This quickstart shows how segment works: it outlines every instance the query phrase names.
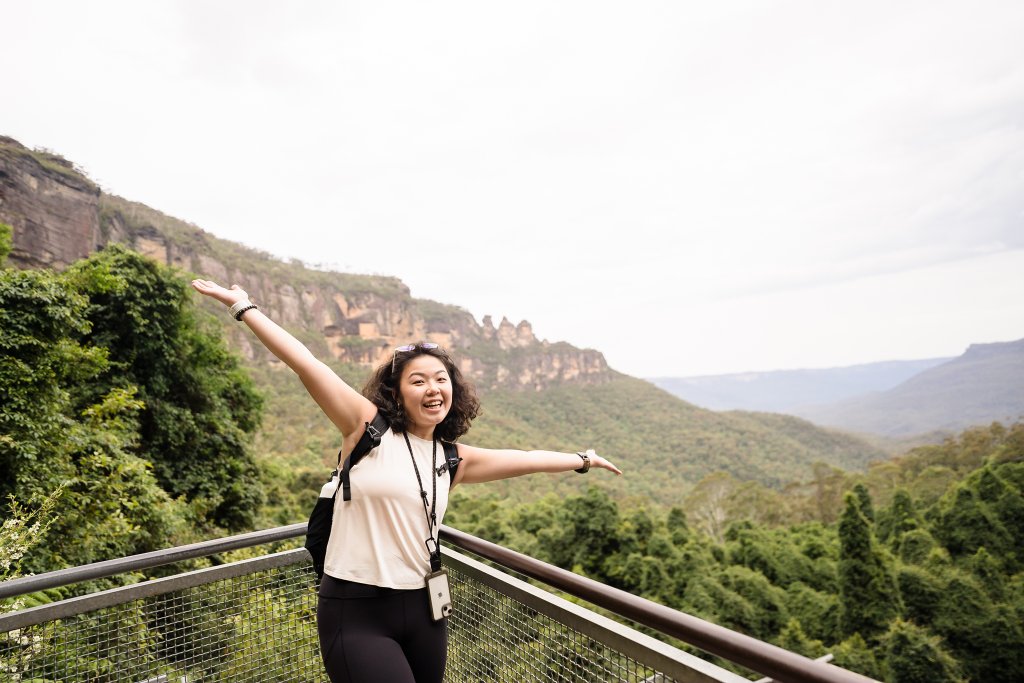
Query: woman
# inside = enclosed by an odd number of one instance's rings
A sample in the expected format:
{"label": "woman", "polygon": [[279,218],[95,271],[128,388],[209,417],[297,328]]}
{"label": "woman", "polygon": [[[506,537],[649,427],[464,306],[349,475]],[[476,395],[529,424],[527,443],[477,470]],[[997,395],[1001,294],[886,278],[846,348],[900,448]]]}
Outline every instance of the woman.
{"label": "woman", "polygon": [[440,683],[444,673],[447,639],[446,621],[434,619],[425,583],[438,564],[437,530],[445,513],[450,486],[498,480],[536,472],[586,472],[591,466],[622,474],[618,468],[598,454],[484,449],[457,443],[459,465],[451,482],[438,453],[438,441],[453,442],[467,431],[480,406],[473,391],[447,354],[435,344],[423,343],[399,347],[375,372],[361,395],[312,355],[305,346],[263,314],[236,284],[229,289],[207,280],[193,280],[194,289],[227,305],[235,319],[244,322],[273,354],[295,371],[316,403],[343,434],[342,456],[347,457],[379,411],[389,426],[378,445],[351,470],[351,501],[337,497],[317,611],[321,653],[332,682]]}

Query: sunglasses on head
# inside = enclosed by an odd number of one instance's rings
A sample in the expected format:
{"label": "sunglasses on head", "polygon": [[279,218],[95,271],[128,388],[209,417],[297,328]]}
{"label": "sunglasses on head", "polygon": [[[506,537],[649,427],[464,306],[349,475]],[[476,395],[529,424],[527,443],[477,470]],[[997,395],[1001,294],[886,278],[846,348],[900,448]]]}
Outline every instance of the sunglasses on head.
{"label": "sunglasses on head", "polygon": [[394,373],[396,360],[399,353],[404,353],[413,351],[417,349],[438,349],[440,348],[439,344],[426,342],[424,343],[404,345],[397,347],[394,349],[391,372]]}

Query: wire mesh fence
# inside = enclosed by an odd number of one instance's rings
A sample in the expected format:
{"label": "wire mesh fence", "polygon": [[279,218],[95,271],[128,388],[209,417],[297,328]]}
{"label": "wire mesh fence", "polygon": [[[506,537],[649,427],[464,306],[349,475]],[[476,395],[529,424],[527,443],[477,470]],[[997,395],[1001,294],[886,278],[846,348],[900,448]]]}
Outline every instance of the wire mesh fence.
{"label": "wire mesh fence", "polygon": [[[304,550],[295,550],[119,588],[0,616],[0,683],[193,683],[213,681],[220,683],[327,683],[320,658],[315,624],[316,596],[315,578]],[[650,664],[667,661],[680,681],[733,681],[692,671],[671,656],[667,659],[643,639],[648,637],[621,626],[600,625],[603,617],[566,603],[456,553],[445,552],[456,610],[449,620],[448,682],[481,681],[564,683],[615,681],[660,683],[673,680]],[[678,677],[678,670],[694,674]]]}
{"label": "wire mesh fence", "polygon": [[0,680],[20,683],[65,682],[138,683],[220,681],[227,683],[325,682],[316,639],[314,578],[306,563],[294,563],[218,580],[214,573],[210,582],[146,597],[132,597],[134,586],[107,592],[110,600],[123,602],[0,633]]}
{"label": "wire mesh fence", "polygon": [[534,681],[548,683],[591,683],[595,681],[653,681],[657,672],[634,659],[612,649],[591,637],[457,571],[453,571],[453,594],[458,606],[450,622],[450,642],[446,681]]}

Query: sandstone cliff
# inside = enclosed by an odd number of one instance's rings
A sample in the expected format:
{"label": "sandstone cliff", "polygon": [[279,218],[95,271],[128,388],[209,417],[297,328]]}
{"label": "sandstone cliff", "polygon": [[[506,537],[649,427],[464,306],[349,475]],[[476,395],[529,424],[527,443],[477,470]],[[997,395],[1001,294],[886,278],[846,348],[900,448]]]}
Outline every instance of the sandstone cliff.
{"label": "sandstone cliff", "polygon": [[74,168],[73,164],[55,154],[30,150],[8,137],[0,136],[0,220],[13,227],[13,249],[9,257],[10,263],[22,267],[62,267],[86,256],[101,245],[98,208],[100,189]]}
{"label": "sandstone cliff", "polygon": [[[509,386],[538,390],[554,384],[607,382],[613,375],[601,353],[537,339],[528,321],[515,325],[504,318],[496,327],[488,315],[480,325],[464,308],[413,298],[405,285],[395,278],[317,271],[215,237],[194,226],[139,204],[106,194],[60,156],[29,150],[10,138],[0,137],[0,220],[14,227],[11,263],[21,267],[63,267],[112,241],[122,243],[163,263],[226,283],[239,282],[265,311],[314,350],[344,362],[368,367],[385,360],[395,346],[417,340],[433,341],[455,352],[463,371],[482,387]],[[254,362],[276,363],[240,326],[229,325],[233,345]]]}

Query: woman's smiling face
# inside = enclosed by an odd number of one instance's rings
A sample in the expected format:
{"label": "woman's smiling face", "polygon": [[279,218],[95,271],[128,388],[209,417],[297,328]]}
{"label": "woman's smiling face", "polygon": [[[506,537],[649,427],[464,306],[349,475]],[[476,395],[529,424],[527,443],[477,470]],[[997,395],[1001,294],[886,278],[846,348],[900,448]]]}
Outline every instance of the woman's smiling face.
{"label": "woman's smiling face", "polygon": [[408,420],[408,432],[425,439],[432,439],[434,427],[442,422],[450,410],[452,398],[452,386],[449,374],[443,362],[437,357],[427,354],[421,354],[411,359],[404,365],[400,382],[400,394],[403,408]]}

